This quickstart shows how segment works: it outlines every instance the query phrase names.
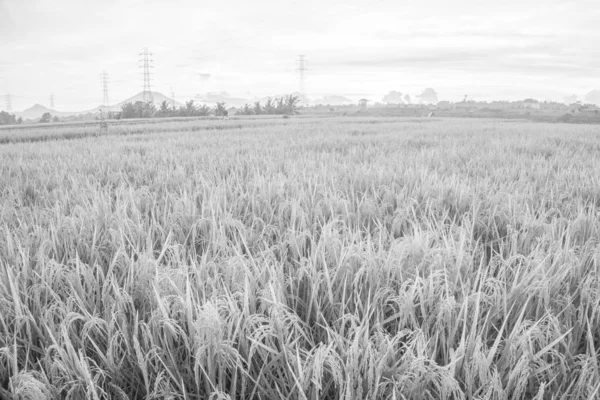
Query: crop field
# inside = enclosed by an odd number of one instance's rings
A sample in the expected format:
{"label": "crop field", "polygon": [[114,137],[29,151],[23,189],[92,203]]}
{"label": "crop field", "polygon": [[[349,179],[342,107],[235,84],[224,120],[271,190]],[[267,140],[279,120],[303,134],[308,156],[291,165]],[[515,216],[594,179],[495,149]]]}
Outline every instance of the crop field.
{"label": "crop field", "polygon": [[164,122],[101,128],[69,126],[30,130],[0,130],[0,398],[35,399],[474,399],[600,399],[600,131],[597,126],[472,119],[334,118],[294,118],[284,119]]}

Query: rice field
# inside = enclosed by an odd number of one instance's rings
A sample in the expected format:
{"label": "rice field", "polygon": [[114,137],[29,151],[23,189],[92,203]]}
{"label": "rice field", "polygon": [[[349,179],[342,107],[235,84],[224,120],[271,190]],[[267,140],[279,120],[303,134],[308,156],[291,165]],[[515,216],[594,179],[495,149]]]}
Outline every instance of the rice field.
{"label": "rice field", "polygon": [[600,132],[597,126],[466,119],[341,118],[268,120],[192,121],[98,127],[48,127],[43,130],[0,130],[0,398],[33,399],[539,399],[600,399]]}

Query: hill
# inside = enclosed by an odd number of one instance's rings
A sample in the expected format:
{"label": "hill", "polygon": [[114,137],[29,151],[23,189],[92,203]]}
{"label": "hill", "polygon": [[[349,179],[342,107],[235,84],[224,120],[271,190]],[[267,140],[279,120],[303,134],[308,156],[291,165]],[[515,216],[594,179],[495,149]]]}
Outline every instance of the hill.
{"label": "hill", "polygon": [[31,120],[40,118],[43,114],[47,112],[54,116],[63,117],[80,114],[81,113],[75,112],[62,112],[48,108],[48,107],[39,104],[35,104],[35,105],[21,112],[14,112],[15,116],[23,118],[25,120]]}
{"label": "hill", "polygon": [[[153,103],[158,106],[164,101],[170,104],[174,104],[176,107],[180,107],[184,106],[184,104],[176,101],[162,94],[163,93],[153,91],[152,94],[153,99]],[[134,103],[138,101],[144,101],[144,94],[145,93],[141,92],[121,102],[114,105],[110,106],[110,111],[120,111],[122,105],[129,102]],[[100,107],[97,108],[99,111]]]}

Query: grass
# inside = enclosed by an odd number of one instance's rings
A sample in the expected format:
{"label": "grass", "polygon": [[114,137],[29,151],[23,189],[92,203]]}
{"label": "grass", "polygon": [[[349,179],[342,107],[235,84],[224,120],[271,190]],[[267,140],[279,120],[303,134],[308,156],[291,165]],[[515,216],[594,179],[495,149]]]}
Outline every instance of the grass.
{"label": "grass", "polygon": [[599,397],[600,281],[599,272],[600,140],[594,127],[490,120],[315,119],[192,121],[110,127],[107,134],[96,134],[93,127],[27,132],[1,131],[0,183],[0,398],[274,399],[578,399]]}

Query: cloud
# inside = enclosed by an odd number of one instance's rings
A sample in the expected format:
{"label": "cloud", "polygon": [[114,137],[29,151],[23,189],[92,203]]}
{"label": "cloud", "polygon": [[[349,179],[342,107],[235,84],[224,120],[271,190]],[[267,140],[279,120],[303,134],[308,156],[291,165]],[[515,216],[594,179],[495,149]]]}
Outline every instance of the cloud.
{"label": "cloud", "polygon": [[[258,96],[296,91],[298,87],[295,60],[298,54],[306,54],[309,60],[308,85],[309,95],[370,93],[377,99],[393,88],[403,91],[417,92],[430,85],[445,91],[472,92],[491,81],[499,87],[506,85],[525,96],[536,91],[566,90],[564,94],[592,89],[600,72],[600,57],[594,45],[600,37],[597,25],[600,9],[599,0],[563,0],[548,8],[546,0],[506,0],[494,3],[471,0],[414,2],[409,5],[393,0],[366,2],[362,0],[309,0],[234,2],[224,6],[216,2],[202,3],[192,0],[106,0],[91,15],[88,0],[0,0],[0,54],[11,55],[0,60],[0,93],[6,90],[44,102],[50,91],[76,107],[96,106],[102,97],[97,76],[104,68],[111,76],[111,98],[127,97],[139,90],[138,54],[146,45],[154,54],[154,88],[164,92],[172,88],[182,98],[201,92],[226,90],[236,97],[248,91]],[[100,98],[89,105],[81,104],[87,93]]]}
{"label": "cloud", "polygon": [[589,54],[587,61],[583,62],[572,54],[572,46],[564,45],[559,42],[549,43],[543,42],[520,45],[483,45],[471,46],[465,45],[451,49],[445,42],[439,40],[437,44],[423,45],[421,49],[409,48],[395,50],[391,46],[386,52],[384,49],[360,51],[356,51],[353,56],[339,57],[335,60],[331,60],[324,68],[331,69],[347,68],[365,70],[418,70],[471,71],[492,73],[501,72],[514,72],[533,73],[590,72],[597,71],[600,66],[600,58]]}
{"label": "cloud", "polygon": [[11,17],[11,15],[6,5],[4,0],[0,0],[0,44],[6,43],[10,40],[13,35],[15,27],[16,26],[14,21]]}

